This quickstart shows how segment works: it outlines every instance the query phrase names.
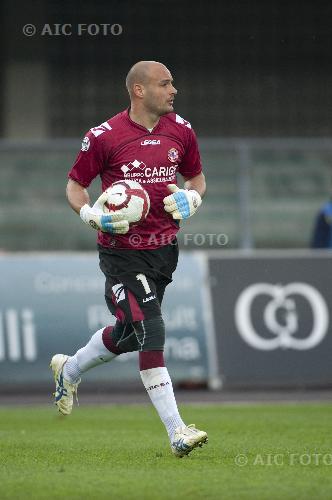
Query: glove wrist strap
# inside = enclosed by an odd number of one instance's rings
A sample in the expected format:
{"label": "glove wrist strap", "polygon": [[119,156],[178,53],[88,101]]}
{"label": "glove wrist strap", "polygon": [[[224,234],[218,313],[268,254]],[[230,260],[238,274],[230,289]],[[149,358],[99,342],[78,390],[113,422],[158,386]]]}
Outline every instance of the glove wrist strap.
{"label": "glove wrist strap", "polygon": [[80,210],[80,217],[84,223],[89,224],[89,220],[88,213],[91,208],[88,204],[86,204],[82,206]]}
{"label": "glove wrist strap", "polygon": [[198,206],[200,206],[202,202],[202,199],[200,195],[197,190],[192,189],[188,191],[191,192],[195,198],[198,204]]}

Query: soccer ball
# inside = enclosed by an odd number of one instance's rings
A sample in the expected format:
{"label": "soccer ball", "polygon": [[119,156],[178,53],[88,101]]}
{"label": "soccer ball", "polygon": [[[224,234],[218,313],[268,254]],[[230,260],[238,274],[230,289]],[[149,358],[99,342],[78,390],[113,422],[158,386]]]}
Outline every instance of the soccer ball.
{"label": "soccer ball", "polygon": [[123,180],[112,183],[114,184],[106,190],[107,196],[107,201],[104,206],[104,211],[108,213],[113,213],[117,211],[121,211],[131,226],[136,225],[144,220],[148,215],[150,207],[150,201],[149,196],[145,189],[138,182],[130,180]]}

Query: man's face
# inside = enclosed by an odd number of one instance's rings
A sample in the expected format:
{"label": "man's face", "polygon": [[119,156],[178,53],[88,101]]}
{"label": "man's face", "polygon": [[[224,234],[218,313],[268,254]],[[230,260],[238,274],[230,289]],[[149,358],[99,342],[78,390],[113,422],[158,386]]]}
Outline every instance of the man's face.
{"label": "man's face", "polygon": [[148,81],[143,86],[144,91],[143,102],[147,110],[160,116],[170,112],[174,111],[173,102],[177,92],[173,85],[173,79],[171,74],[165,66],[159,65],[158,66],[151,68]]}

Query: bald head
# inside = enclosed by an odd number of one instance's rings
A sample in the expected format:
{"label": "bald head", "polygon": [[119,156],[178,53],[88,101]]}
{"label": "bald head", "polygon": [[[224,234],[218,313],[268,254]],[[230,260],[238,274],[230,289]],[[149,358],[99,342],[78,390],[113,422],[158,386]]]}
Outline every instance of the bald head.
{"label": "bald head", "polygon": [[126,80],[126,86],[130,96],[132,98],[134,94],[134,87],[136,84],[143,85],[148,85],[149,81],[157,76],[160,71],[169,73],[168,69],[162,63],[154,61],[140,61],[132,66],[127,75]]}
{"label": "bald head", "polygon": [[[159,62],[153,61],[140,61],[131,68],[126,79],[126,84],[130,97],[130,116],[135,121],[149,128],[153,127],[157,122],[160,116],[174,111],[173,104],[177,91],[174,87],[172,75],[166,66]],[[151,125],[147,126],[148,122]]]}

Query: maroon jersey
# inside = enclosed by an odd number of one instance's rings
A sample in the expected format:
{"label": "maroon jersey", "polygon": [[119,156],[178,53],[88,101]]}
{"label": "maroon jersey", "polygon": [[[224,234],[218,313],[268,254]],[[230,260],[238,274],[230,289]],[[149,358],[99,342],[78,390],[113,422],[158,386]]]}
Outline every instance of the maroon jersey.
{"label": "maroon jersey", "polygon": [[167,184],[176,183],[176,174],[180,173],[184,177],[190,178],[199,174],[202,170],[196,137],[189,122],[174,113],[170,113],[161,117],[158,123],[151,133],[144,127],[132,121],[127,109],[107,121],[89,131],[83,140],[82,148],[68,176],[84,187],[88,187],[93,179],[100,175],[102,182],[102,191],[106,190],[113,182],[125,179],[138,181],[148,193],[150,198],[150,210],[146,219],[138,225],[131,227],[128,233],[124,235],[115,235],[98,231],[98,243],[106,247],[145,249],[154,249],[168,244],[174,237],[180,227],[164,209],[163,198],[171,193],[167,189]]}

